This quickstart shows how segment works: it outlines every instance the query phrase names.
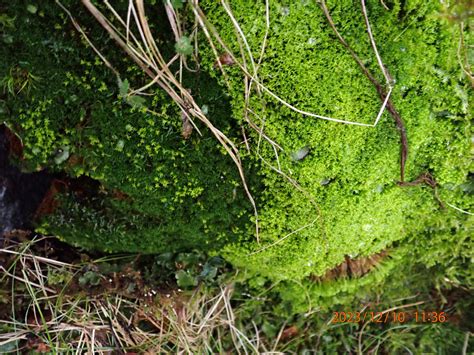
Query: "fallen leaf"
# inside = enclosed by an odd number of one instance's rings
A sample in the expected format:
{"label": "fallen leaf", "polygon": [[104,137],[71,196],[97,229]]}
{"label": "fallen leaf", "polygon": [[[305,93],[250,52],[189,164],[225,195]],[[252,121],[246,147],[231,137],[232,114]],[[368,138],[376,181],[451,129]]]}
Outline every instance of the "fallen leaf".
{"label": "fallen leaf", "polygon": [[298,335],[298,329],[297,327],[293,325],[294,326],[290,326],[284,329],[281,335],[281,340],[287,340],[293,338]]}
{"label": "fallen leaf", "polygon": [[232,57],[229,53],[225,53],[221,55],[215,63],[214,66],[214,68],[218,68],[219,67],[219,63],[224,66],[225,65],[226,65],[230,66],[235,64],[235,62]]}

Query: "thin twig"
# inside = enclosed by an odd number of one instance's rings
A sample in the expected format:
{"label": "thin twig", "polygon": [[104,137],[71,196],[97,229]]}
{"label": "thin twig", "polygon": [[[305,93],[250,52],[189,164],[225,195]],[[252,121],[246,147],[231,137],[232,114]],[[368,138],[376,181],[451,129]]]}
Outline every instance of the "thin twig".
{"label": "thin twig", "polygon": [[[368,79],[370,80],[375,87],[379,95],[381,101],[383,102],[387,109],[393,118],[400,135],[400,182],[404,183],[405,173],[405,168],[408,152],[408,141],[404,123],[400,115],[396,109],[393,103],[389,98],[392,91],[393,80],[392,80],[388,70],[383,63],[379,54],[371,31],[370,22],[369,22],[364,0],[362,0],[362,10],[370,41],[376,55],[380,67],[389,87],[389,91],[385,93],[385,90],[381,84],[363,63],[362,61],[342,36],[337,29],[324,0],[318,2],[323,11],[330,26],[336,35],[339,41],[350,53]],[[382,110],[380,110],[376,122],[377,124],[381,114]]]}
{"label": "thin twig", "polygon": [[247,256],[251,256],[261,252],[278,244],[279,244],[291,236],[313,225],[320,218],[318,217],[311,222],[289,233],[283,237],[274,242],[269,245],[263,247],[253,252],[248,254]]}
{"label": "thin twig", "polygon": [[[461,67],[461,68],[471,82],[471,85],[474,89],[474,76],[471,70],[470,65],[468,58],[467,51],[465,47],[464,38],[464,22],[461,22],[459,26],[460,26],[460,35],[457,53],[458,60]],[[464,61],[462,58],[462,53],[461,53],[464,48]]]}
{"label": "thin twig", "polygon": [[454,209],[462,213],[470,215],[474,215],[474,213],[469,212],[459,208],[449,203],[445,202],[445,204]]}
{"label": "thin twig", "polygon": [[94,45],[90,40],[83,30],[82,28],[74,18],[68,9],[64,7],[64,5],[58,0],[56,0],[56,2],[68,16],[73,24],[77,31],[81,33],[83,37],[91,47],[94,51],[101,59],[108,68],[118,77],[119,77],[119,73]]}

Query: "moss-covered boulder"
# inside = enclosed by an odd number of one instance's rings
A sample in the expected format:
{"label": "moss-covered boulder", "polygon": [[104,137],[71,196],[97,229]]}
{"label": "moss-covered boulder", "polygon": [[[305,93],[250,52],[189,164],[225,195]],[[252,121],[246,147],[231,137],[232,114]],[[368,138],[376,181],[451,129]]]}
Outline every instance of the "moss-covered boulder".
{"label": "moss-covered boulder", "polygon": [[[101,190],[86,198],[73,193],[62,197],[61,208],[42,222],[42,230],[87,248],[115,251],[159,252],[196,249],[225,255],[235,266],[246,269],[251,276],[260,275],[273,280],[304,280],[309,275],[320,275],[349,258],[362,257],[389,249],[388,262],[366,278],[322,287],[316,283],[300,283],[313,298],[351,295],[360,287],[381,286],[391,272],[402,272],[398,265],[441,265],[448,276],[472,282],[471,270],[464,268],[472,256],[472,148],[471,113],[468,106],[473,91],[458,57],[461,27],[443,15],[443,4],[430,1],[385,1],[367,1],[368,18],[381,57],[395,83],[391,99],[403,122],[409,144],[405,170],[406,187],[399,185],[401,165],[400,131],[386,109],[376,127],[372,127],[382,104],[378,91],[334,33],[317,1],[269,1],[269,25],[267,33],[265,2],[238,0],[230,2],[233,20],[220,1],[200,1],[204,13],[241,65],[259,80],[260,86],[253,83],[249,101],[245,101],[244,74],[240,65],[224,65],[227,77],[222,76],[205,34],[199,33],[200,72],[185,74],[184,83],[215,125],[241,146],[249,185],[258,205],[260,234],[256,239],[252,208],[243,191],[236,167],[206,128],[198,125],[204,136],[195,133],[187,140],[181,136],[182,114],[169,97],[159,90],[135,102],[126,102],[121,94],[125,80],[136,89],[148,83],[144,75],[120,50],[79,4],[66,2],[88,34],[122,74],[119,82],[76,31],[68,17],[53,4],[42,4],[32,13],[22,1],[2,10],[2,18],[10,19],[0,27],[3,43],[0,48],[2,85],[1,116],[22,138],[25,148],[24,168],[62,170],[73,176],[87,175],[101,182]],[[368,37],[360,4],[347,0],[326,3],[336,27],[374,77],[388,90]],[[160,20],[156,22],[157,41],[167,55],[174,56],[174,38]],[[148,7],[150,18],[165,18],[162,5],[151,2]],[[300,111],[364,124],[359,126],[307,116]],[[178,10],[194,25],[190,4]],[[221,56],[226,50],[214,40]],[[289,292],[300,299],[301,291]]]}
{"label": "moss-covered boulder", "polygon": [[[427,1],[391,1],[387,10],[380,1],[367,1],[368,16],[379,53],[395,84],[391,98],[404,123],[408,140],[408,155],[405,168],[405,181],[423,181],[423,177],[430,176],[429,182],[400,187],[400,135],[393,118],[386,110],[376,127],[366,127],[328,121],[304,115],[282,103],[281,99],[300,110],[348,121],[373,124],[382,103],[376,88],[338,39],[317,1],[269,1],[269,26],[264,51],[261,50],[266,31],[264,3],[249,1],[232,1],[230,8],[236,22],[219,2],[206,1],[202,5],[208,18],[229,48],[250,73],[254,74],[252,63],[262,62],[257,71],[260,82],[279,99],[254,84],[249,103],[248,117],[259,126],[264,126],[266,135],[284,149],[276,156],[274,147],[265,138],[260,145],[254,144],[254,153],[262,156],[261,176],[265,187],[259,194],[260,220],[260,245],[253,237],[226,248],[228,258],[236,265],[275,279],[297,280],[309,274],[321,275],[346,259],[365,256],[396,246],[394,253],[403,253],[402,262],[422,260],[428,264],[447,263],[460,256],[467,263],[472,252],[472,216],[451,206],[471,212],[473,200],[468,191],[472,183],[472,117],[468,106],[473,91],[458,59],[460,27],[448,21],[441,4]],[[327,1],[327,8],[338,31],[380,83],[385,81],[370,42],[360,4],[349,1]],[[234,115],[244,123],[246,106],[242,69],[236,65],[225,68],[229,77]],[[215,67],[213,52],[207,49],[207,67],[225,85],[224,79]],[[258,132],[250,130],[254,142],[259,140]],[[245,44],[249,46],[252,59]]]}

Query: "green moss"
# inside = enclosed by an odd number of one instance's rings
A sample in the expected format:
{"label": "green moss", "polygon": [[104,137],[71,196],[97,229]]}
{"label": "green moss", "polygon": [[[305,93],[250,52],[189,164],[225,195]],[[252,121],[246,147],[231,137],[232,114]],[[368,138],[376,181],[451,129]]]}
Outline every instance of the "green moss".
{"label": "green moss", "polygon": [[[376,128],[341,124],[308,117],[289,109],[266,93],[253,90],[249,104],[255,115],[249,117],[259,125],[264,118],[266,134],[283,148],[277,160],[270,144],[263,140],[258,153],[269,163],[278,166],[301,186],[303,193],[256,157],[258,134],[250,129],[246,130],[253,151],[245,159],[247,176],[259,208],[260,244],[255,238],[250,209],[234,165],[207,130],[186,140],[181,137],[181,113],[164,93],[157,91],[153,96],[133,101],[123,99],[125,78],[132,88],[147,84],[139,70],[112,45],[104,45],[105,54],[123,74],[121,85],[69,25],[67,17],[49,5],[42,5],[37,14],[24,14],[16,19],[16,28],[29,28],[30,36],[6,27],[2,29],[14,42],[1,48],[3,74],[20,65],[41,79],[29,91],[14,95],[3,90],[5,120],[17,129],[24,142],[27,168],[49,167],[76,176],[85,174],[103,183],[102,192],[91,200],[82,200],[73,195],[65,198],[61,210],[45,221],[43,227],[68,241],[89,248],[117,251],[162,252],[197,248],[223,254],[236,266],[274,281],[303,280],[310,274],[320,275],[343,261],[346,255],[356,258],[388,248],[396,250],[391,266],[415,258],[431,268],[441,264],[452,278],[461,277],[469,283],[473,281],[452,261],[468,257],[470,217],[452,208],[448,204],[472,211],[472,198],[469,194],[469,173],[472,169],[471,117],[469,107],[471,89],[456,58],[460,29],[443,17],[440,3],[413,1],[392,1],[388,11],[377,1],[368,2],[370,21],[381,56],[396,82],[391,98],[405,123],[409,144],[406,179],[413,180],[426,171],[432,174],[438,183],[436,192],[426,185],[400,187],[396,183],[400,176],[400,137],[391,116],[385,112]],[[381,104],[376,90],[344,47],[337,40],[316,1],[277,2],[271,0],[269,37],[257,75],[263,84],[290,104],[308,112],[365,123],[373,123]],[[229,75],[229,89],[215,66],[215,58],[202,33],[200,38],[201,74],[183,77],[200,106],[207,105],[212,121],[235,141],[241,140],[239,124],[245,124],[243,76],[238,66],[224,66]],[[328,5],[336,26],[380,82],[385,82],[368,39],[361,12],[348,1],[331,1]],[[232,11],[247,37],[254,61],[258,61],[265,32],[265,7],[256,1],[232,1]],[[232,51],[239,54],[240,46],[224,8],[217,2],[205,1],[200,4]],[[381,272],[361,281],[348,281],[346,286],[333,286],[332,298],[338,291],[350,298],[357,288],[389,277],[391,271]],[[76,13],[98,44],[109,43],[104,31],[79,6]],[[165,51],[174,54],[175,39],[160,27],[159,40]],[[301,159],[293,157],[304,147],[309,153]],[[7,15],[13,18],[22,8],[19,4]],[[117,200],[114,191],[119,190],[127,196]],[[247,63],[252,63],[248,54],[244,54]]]}
{"label": "green moss", "polygon": [[[72,176],[86,175],[99,181],[102,185],[98,195],[85,199],[80,196],[83,191],[64,196],[59,209],[41,222],[42,231],[57,235],[68,242],[90,249],[147,253],[199,249],[203,251],[216,250],[240,237],[247,228],[250,205],[239,184],[240,179],[231,159],[224,155],[218,143],[206,129],[198,124],[203,136],[195,131],[187,141],[181,137],[181,112],[163,92],[158,91],[151,97],[140,97],[140,103],[124,100],[117,79],[79,36],[64,13],[54,4],[42,4],[38,10],[44,11],[44,16],[21,12],[25,8],[20,4],[9,8],[10,16],[17,16],[15,40],[12,44],[0,47],[0,56],[7,59],[1,63],[1,76],[20,63],[41,78],[35,88],[14,96],[5,90],[2,94],[7,106],[3,118],[19,133],[25,147],[24,169],[32,170],[47,168],[53,171],[63,171]],[[208,106],[209,116],[223,131],[231,136],[236,131],[230,118],[227,101],[221,89],[203,72],[200,76],[184,75],[185,84],[195,94],[198,104]],[[132,88],[138,88],[148,83],[140,71],[113,45],[109,44],[102,51],[119,70]],[[96,44],[102,45],[107,37],[81,5],[68,4]]]}
{"label": "green moss", "polygon": [[[320,275],[343,261],[345,256],[357,257],[371,254],[392,246],[414,250],[425,263],[445,263],[447,259],[460,257],[471,241],[467,230],[458,226],[470,224],[468,216],[449,207],[441,208],[433,190],[424,185],[401,188],[394,183],[400,178],[400,153],[399,134],[391,117],[386,111],[375,129],[325,121],[301,115],[284,106],[269,95],[254,93],[249,105],[265,122],[266,134],[285,149],[278,157],[282,170],[298,182],[317,206],[285,179],[264,165],[262,173],[265,189],[259,196],[261,245],[251,238],[226,248],[226,256],[236,265],[277,280],[299,280],[310,274]],[[470,135],[471,125],[467,102],[471,89],[456,59],[459,29],[442,18],[440,5],[433,2],[418,1],[392,2],[388,11],[376,0],[368,4],[370,22],[381,56],[396,82],[392,99],[405,123],[409,144],[406,179],[414,180],[424,172],[430,172],[439,184],[437,191],[442,201],[472,211],[472,198],[460,190],[472,168]],[[293,2],[271,2],[268,41],[258,75],[264,85],[289,103],[303,110],[318,114],[358,122],[373,123],[381,104],[375,89],[363,74],[348,52],[337,40],[316,2],[297,1]],[[328,6],[338,29],[379,80],[384,81],[369,42],[361,12],[349,1],[330,1]],[[232,11],[246,36],[256,62],[265,30],[265,12],[263,4],[247,1],[232,2]],[[234,54],[240,52],[235,30],[221,6],[213,2],[203,2],[206,13]],[[226,70],[230,76],[233,113],[243,121],[244,97],[241,71],[235,66]],[[266,160],[277,166],[273,150],[267,143],[260,152]],[[207,68],[217,77],[221,76],[212,66],[213,54],[203,46]],[[309,155],[299,161],[293,161],[292,153],[303,147],[310,147]],[[400,262],[407,262],[409,255],[404,253]],[[427,242],[440,243],[436,248]],[[359,283],[353,283],[353,293]],[[334,285],[340,291],[345,287]]]}

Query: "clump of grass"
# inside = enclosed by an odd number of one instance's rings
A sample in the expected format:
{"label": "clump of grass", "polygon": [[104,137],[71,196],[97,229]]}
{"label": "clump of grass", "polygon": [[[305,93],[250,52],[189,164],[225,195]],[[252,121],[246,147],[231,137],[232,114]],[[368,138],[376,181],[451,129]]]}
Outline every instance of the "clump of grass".
{"label": "clump of grass", "polygon": [[[0,352],[33,350],[39,352],[70,352],[102,354],[114,352],[145,352],[149,353],[176,352],[196,353],[221,352],[233,349],[243,353],[258,352],[259,342],[258,334],[250,339],[236,327],[234,312],[230,302],[233,291],[232,284],[209,292],[199,287],[191,294],[173,291],[148,290],[146,294],[139,298],[125,297],[123,290],[114,290],[112,279],[106,281],[111,285],[95,292],[93,278],[89,277],[94,271],[85,271],[83,262],[73,264],[38,255],[34,246],[44,238],[37,238],[32,241],[19,244],[13,244],[0,250],[0,259],[7,261],[0,265],[3,275],[1,279],[2,291],[9,289],[11,308],[9,312],[10,319],[1,319]],[[97,259],[95,263],[103,262],[108,259]],[[97,273],[95,279],[105,277]]]}
{"label": "clump of grass", "polygon": [[32,73],[29,69],[22,68],[19,66],[12,66],[9,71],[0,81],[0,86],[4,92],[13,95],[17,95],[24,91],[27,94],[35,87],[40,78]]}
{"label": "clump of grass", "polygon": [[[106,274],[100,271],[100,265],[115,262],[119,256],[111,256],[91,258],[72,248],[68,251],[70,262],[61,261],[48,242],[54,238],[38,237],[29,240],[23,237],[24,242],[18,243],[8,239],[9,245],[0,249],[0,303],[4,304],[0,309],[0,354],[13,352],[117,354],[134,353],[146,354],[169,353],[236,353],[241,354],[264,353],[300,353],[304,351],[367,353],[398,351],[412,351],[417,348],[435,349],[440,343],[426,343],[427,339],[444,334],[446,347],[453,343],[465,353],[470,349],[472,333],[450,328],[449,324],[421,324],[412,322],[385,324],[368,320],[361,323],[334,323],[334,312],[311,311],[290,316],[275,310],[282,306],[269,290],[254,295],[248,286],[242,286],[232,278],[223,285],[210,288],[201,284],[192,291],[184,292],[177,287],[140,285],[138,292],[129,293],[124,278],[139,279],[140,270],[125,268],[123,273]],[[414,311],[428,305],[422,297],[415,295],[411,298],[392,300],[392,306],[380,312],[376,318],[393,311]],[[368,300],[366,306],[356,305],[354,310],[371,312]],[[383,306],[374,300],[376,305]]]}

